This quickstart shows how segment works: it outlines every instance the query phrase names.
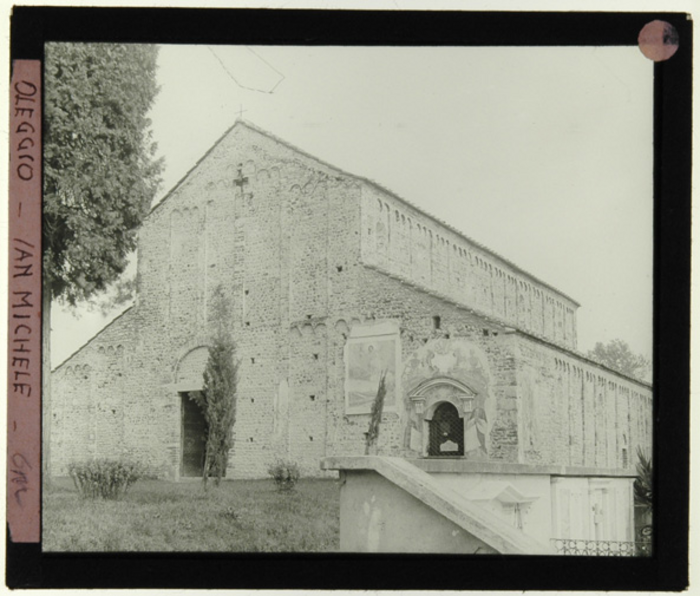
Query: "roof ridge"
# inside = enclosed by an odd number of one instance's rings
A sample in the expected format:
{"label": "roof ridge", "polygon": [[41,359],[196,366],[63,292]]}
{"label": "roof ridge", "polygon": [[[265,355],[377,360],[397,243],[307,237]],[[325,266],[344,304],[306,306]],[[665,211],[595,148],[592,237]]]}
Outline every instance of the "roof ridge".
{"label": "roof ridge", "polygon": [[369,178],[346,171],[303,150],[289,142],[269,132],[246,120],[241,119],[237,120],[246,127],[282,144],[290,149],[308,157],[342,174],[346,175],[370,185],[416,210],[420,213],[456,234],[468,242],[501,261],[516,271],[574,303],[578,307],[582,305],[570,296],[524,269],[485,245],[473,239],[453,226],[410,201],[400,196],[389,189]]}
{"label": "roof ridge", "polygon": [[146,217],[167,201],[174,192],[219,144],[240,125],[260,134],[322,165],[339,173],[369,185],[414,209],[431,220],[456,234],[464,240],[495,258],[522,275],[563,297],[579,307],[580,303],[570,296],[519,266],[515,263],[483,244],[473,239],[463,232],[436,216],[371,179],[342,169],[310,153],[241,117],[237,117],[235,121],[212,146],[187,172],[157,204],[153,206]]}

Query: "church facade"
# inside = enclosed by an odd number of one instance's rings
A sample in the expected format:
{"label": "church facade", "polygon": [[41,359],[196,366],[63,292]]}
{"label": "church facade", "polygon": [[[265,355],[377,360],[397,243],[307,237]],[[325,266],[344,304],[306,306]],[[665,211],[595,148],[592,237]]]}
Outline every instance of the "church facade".
{"label": "church facade", "polygon": [[382,374],[387,390],[377,452],[414,460],[439,458],[577,471],[579,479],[608,476],[633,477],[637,449],[652,450],[652,387],[593,362],[577,351],[576,301],[373,182],[339,170],[240,120],[232,127],[146,218],[138,239],[138,287],[136,303],[52,372],[51,473],[66,474],[69,463],[95,457],[126,457],[140,461],[161,477],[177,479],[201,473],[204,420],[188,394],[200,390],[213,325],[210,299],[219,285],[230,300],[239,364],[236,434],[227,476],[234,478],[266,478],[268,465],[281,458],[298,462],[304,475],[321,475],[320,461],[327,457],[363,454],[371,407]]}

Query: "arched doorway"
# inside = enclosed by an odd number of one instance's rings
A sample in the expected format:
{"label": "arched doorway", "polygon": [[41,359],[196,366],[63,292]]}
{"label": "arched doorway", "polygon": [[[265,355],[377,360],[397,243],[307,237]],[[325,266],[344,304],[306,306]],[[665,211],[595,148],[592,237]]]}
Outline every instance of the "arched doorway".
{"label": "arched doorway", "polygon": [[442,402],[436,408],[432,418],[429,422],[428,456],[437,457],[464,456],[464,422],[457,409],[452,403],[446,402]]}
{"label": "arched doorway", "polygon": [[201,409],[192,396],[203,389],[203,374],[210,350],[205,346],[200,346],[189,351],[180,361],[177,366],[175,380],[175,387],[180,399],[180,435],[179,458],[179,476],[184,477],[201,477],[204,467],[204,461],[207,431],[207,424]]}
{"label": "arched doorway", "polygon": [[463,457],[465,453],[465,419],[469,419],[474,409],[474,401],[477,397],[476,393],[462,381],[447,377],[433,377],[418,384],[409,394],[414,414],[420,419],[420,452],[422,456],[433,457]]}
{"label": "arched doorway", "polygon": [[181,467],[180,474],[184,477],[201,477],[203,473],[206,447],[207,431],[207,424],[202,411],[190,394],[195,392],[181,392],[182,437],[181,456]]}

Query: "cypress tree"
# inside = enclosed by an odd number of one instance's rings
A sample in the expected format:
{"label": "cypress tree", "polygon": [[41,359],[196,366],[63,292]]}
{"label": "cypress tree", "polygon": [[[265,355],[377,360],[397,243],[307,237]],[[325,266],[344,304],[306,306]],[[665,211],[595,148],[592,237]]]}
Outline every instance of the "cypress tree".
{"label": "cypress tree", "polygon": [[386,386],[385,379],[387,373],[385,369],[380,376],[377,393],[374,400],[372,407],[369,427],[366,436],[365,454],[367,455],[376,449],[376,444],[378,440],[380,425],[383,411],[384,401],[386,393]]}
{"label": "cypress tree", "polygon": [[214,293],[212,307],[215,329],[204,374],[204,391],[191,394],[202,410],[207,424],[207,431],[203,480],[205,488],[210,477],[214,478],[215,486],[219,485],[226,472],[230,451],[233,446],[233,429],[236,417],[237,377],[238,364],[235,360],[235,345],[230,330],[231,321],[229,303],[224,295],[222,287],[218,286]]}

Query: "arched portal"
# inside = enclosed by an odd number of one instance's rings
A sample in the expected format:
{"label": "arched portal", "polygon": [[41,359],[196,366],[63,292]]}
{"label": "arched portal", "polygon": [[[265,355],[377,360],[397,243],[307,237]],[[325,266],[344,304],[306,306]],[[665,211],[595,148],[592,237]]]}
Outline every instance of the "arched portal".
{"label": "arched portal", "polygon": [[180,392],[181,408],[181,453],[180,474],[184,477],[199,477],[203,474],[206,447],[207,429],[207,424],[202,411],[191,395],[198,392]]}
{"label": "arched portal", "polygon": [[205,346],[200,346],[190,351],[181,359],[176,368],[175,385],[178,393],[180,404],[180,451],[179,474],[183,477],[198,477],[202,475],[204,466],[206,439],[208,432],[207,424],[203,412],[193,397],[203,389],[203,374],[208,357],[209,349]]}
{"label": "arched portal", "polygon": [[464,456],[464,419],[459,414],[457,409],[452,403],[446,402],[441,402],[436,408],[433,415],[432,420],[428,421],[429,428],[428,451],[428,455],[432,457],[439,457],[460,456]]}
{"label": "arched portal", "polygon": [[203,385],[203,375],[206,365],[210,349],[206,346],[200,346],[191,350],[177,363],[175,381],[179,391],[201,390]]}
{"label": "arched portal", "polygon": [[422,420],[422,455],[430,457],[457,457],[464,456],[465,436],[465,417],[471,415],[476,394],[473,390],[462,382],[448,377],[435,377],[420,383],[409,395],[412,402],[414,411]]}

